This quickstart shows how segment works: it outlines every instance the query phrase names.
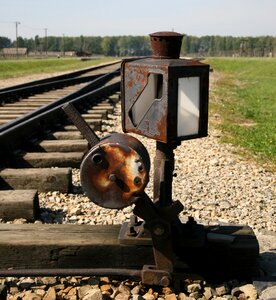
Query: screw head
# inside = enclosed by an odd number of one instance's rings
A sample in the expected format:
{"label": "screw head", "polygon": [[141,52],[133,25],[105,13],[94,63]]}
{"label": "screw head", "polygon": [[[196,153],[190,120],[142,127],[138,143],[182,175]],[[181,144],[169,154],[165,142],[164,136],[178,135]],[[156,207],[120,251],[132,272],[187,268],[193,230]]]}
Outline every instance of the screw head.
{"label": "screw head", "polygon": [[155,235],[160,237],[160,236],[164,235],[165,231],[164,227],[162,225],[158,224],[159,225],[155,225],[153,229],[153,232]]}
{"label": "screw head", "polygon": [[136,176],[133,181],[133,183],[137,186],[141,185],[141,178],[137,176]]}
{"label": "screw head", "polygon": [[101,164],[103,160],[102,159],[102,155],[98,153],[97,153],[93,155],[92,158],[93,163],[97,164]]}
{"label": "screw head", "polygon": [[136,233],[134,226],[131,226],[127,228],[127,234],[126,232],[127,236],[136,236],[137,235],[137,231]]}
{"label": "screw head", "polygon": [[112,173],[112,174],[109,175],[109,180],[113,182],[116,181],[117,177],[116,175]]}
{"label": "screw head", "polygon": [[144,168],[142,164],[141,163],[138,167],[138,170],[141,174],[144,170]]}
{"label": "screw head", "polygon": [[160,280],[159,284],[162,286],[169,286],[170,284],[170,280],[168,276],[163,276]]}

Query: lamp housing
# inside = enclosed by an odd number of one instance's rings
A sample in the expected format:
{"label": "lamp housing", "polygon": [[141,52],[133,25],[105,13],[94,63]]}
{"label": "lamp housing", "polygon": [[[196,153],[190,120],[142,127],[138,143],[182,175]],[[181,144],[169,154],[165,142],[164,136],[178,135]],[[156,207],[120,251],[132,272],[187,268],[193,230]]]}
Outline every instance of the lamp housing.
{"label": "lamp housing", "polygon": [[122,108],[122,126],[124,132],[130,132],[151,138],[164,143],[178,143],[184,140],[207,136],[208,116],[209,65],[202,63],[198,60],[192,59],[180,59],[176,57],[180,55],[171,44],[177,43],[180,48],[179,39],[182,35],[175,33],[162,32],[150,34],[153,48],[153,57],[134,60],[124,60],[122,64],[121,73],[122,81],[121,86]]}

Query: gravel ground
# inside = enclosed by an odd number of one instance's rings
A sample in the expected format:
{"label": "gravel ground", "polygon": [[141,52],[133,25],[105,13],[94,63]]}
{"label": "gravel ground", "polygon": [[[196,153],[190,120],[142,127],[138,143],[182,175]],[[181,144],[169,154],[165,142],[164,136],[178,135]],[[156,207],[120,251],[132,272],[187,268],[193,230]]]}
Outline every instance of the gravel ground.
{"label": "gravel ground", "polygon": [[[276,233],[276,208],[275,189],[276,177],[274,173],[267,171],[263,168],[236,155],[232,146],[219,143],[220,131],[210,128],[208,138],[185,141],[175,151],[175,172],[177,176],[174,178],[173,193],[173,199],[182,201],[184,209],[179,217],[183,217],[191,215],[200,222],[206,224],[216,224],[220,222],[242,224],[246,224],[252,227],[256,233]],[[55,192],[40,195],[40,204],[42,208],[42,221],[48,223],[107,224],[117,224],[129,218],[132,208],[128,207],[122,210],[103,209],[90,202],[88,198],[80,194],[63,194]],[[106,122],[105,131],[121,132],[120,117],[120,106],[118,105],[112,118]],[[147,148],[153,161],[155,149],[155,142],[137,135],[136,136]],[[80,191],[79,170],[74,168],[74,191]],[[152,180],[147,187],[147,193],[152,196]],[[151,168],[151,179],[153,176],[153,168]],[[105,218],[111,214],[113,218]]]}
{"label": "gravel ground", "polygon": [[[193,140],[184,142],[175,151],[175,172],[178,176],[174,178],[173,199],[182,201],[184,208],[179,217],[184,219],[188,216],[193,216],[199,222],[203,224],[233,223],[238,224],[246,224],[252,227],[259,240],[261,252],[261,264],[267,275],[276,276],[276,207],[275,190],[276,176],[258,165],[235,154],[235,150],[232,146],[219,143],[220,132],[211,127],[207,138]],[[7,299],[105,299],[126,300],[130,299],[141,300],[164,299],[168,300],[181,299],[185,300],[200,299],[204,300],[215,299],[241,300],[246,299],[276,299],[275,276],[272,283],[268,281],[264,284],[249,284],[232,281],[215,286],[211,286],[202,279],[184,280],[181,292],[173,289],[155,289],[143,287],[139,282],[129,281],[115,281],[108,278],[97,278],[68,277],[64,278],[33,279],[27,278],[16,279],[12,278],[0,279],[0,292],[2,287],[2,293],[8,293]],[[128,207],[122,210],[111,210],[98,207],[82,194],[79,179],[79,169],[73,169],[74,189],[72,194],[64,194],[57,192],[39,194],[41,210],[41,220],[36,222],[49,223],[98,224],[119,224],[129,219],[132,212],[132,207]],[[114,131],[121,132],[120,109],[118,105],[114,114],[106,123],[105,128],[106,132]],[[147,147],[153,162],[156,142],[139,136],[135,136]],[[147,186],[147,193],[152,196],[152,180]],[[17,224],[25,220],[16,220]],[[151,173],[151,179],[153,174],[153,167]]]}

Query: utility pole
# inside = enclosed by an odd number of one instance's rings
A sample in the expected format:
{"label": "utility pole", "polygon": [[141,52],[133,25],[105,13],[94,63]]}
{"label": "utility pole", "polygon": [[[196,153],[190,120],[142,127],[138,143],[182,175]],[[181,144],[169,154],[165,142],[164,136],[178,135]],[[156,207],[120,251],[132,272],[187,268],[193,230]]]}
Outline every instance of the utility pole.
{"label": "utility pole", "polygon": [[18,59],[18,25],[21,23],[17,21],[15,21],[16,31],[16,55]]}
{"label": "utility pole", "polygon": [[43,29],[45,30],[45,55],[47,56],[48,40],[47,42],[47,28]]}
{"label": "utility pole", "polygon": [[65,58],[65,36],[63,33],[62,42],[63,55]]}

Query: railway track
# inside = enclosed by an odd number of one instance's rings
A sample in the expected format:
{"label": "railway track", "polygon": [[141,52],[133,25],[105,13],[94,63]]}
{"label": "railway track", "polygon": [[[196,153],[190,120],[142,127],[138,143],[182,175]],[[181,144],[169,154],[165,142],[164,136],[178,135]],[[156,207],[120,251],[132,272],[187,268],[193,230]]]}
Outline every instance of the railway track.
{"label": "railway track", "polygon": [[[0,90],[0,130],[4,130],[9,126],[13,126],[17,121],[21,122],[20,116],[21,117],[34,111],[42,107],[46,109],[50,109],[50,104],[58,100],[65,102],[66,101],[83,94],[87,91],[91,91],[91,89],[98,87],[103,83],[105,79],[101,80],[101,77],[119,68],[119,62],[115,62],[99,66],[98,66],[54,77],[18,85],[13,87],[5,88]],[[93,82],[92,86],[89,82]]]}
{"label": "railway track", "polygon": [[[10,112],[11,120],[0,127],[1,158],[0,163],[1,211],[0,219],[9,220],[23,218],[32,223],[40,216],[38,192],[59,191],[65,193],[72,192],[72,168],[78,168],[85,154],[91,146],[63,112],[64,104],[70,102],[93,129],[99,131],[120,98],[120,79],[117,71],[106,74],[102,74],[74,93],[68,88],[64,88],[70,94],[63,95],[56,101],[43,102],[43,106],[19,116]],[[170,284],[171,280],[166,272],[157,273],[150,266],[156,262],[152,250],[152,240],[147,234],[141,241],[129,241],[139,226],[133,218],[128,226],[123,228],[124,234],[120,225],[100,226],[61,224],[57,225],[37,224],[0,224],[0,255],[1,265],[0,276],[30,276],[123,275],[129,277],[142,277],[145,282],[166,286]],[[256,240],[249,227],[225,228],[220,229],[208,228],[209,246],[203,251],[208,252],[207,262],[201,257],[202,253],[198,247],[194,253],[185,252],[187,240],[179,240],[176,251],[179,257],[193,257],[196,266],[207,263],[208,267],[218,259],[224,263],[220,252],[235,239],[246,258],[240,256],[239,250],[231,256],[225,258],[225,266],[231,267],[227,259],[236,260],[236,265],[243,265],[243,275],[254,272],[256,266],[251,264],[256,258]],[[183,271],[173,274],[176,281],[185,269],[189,271],[181,259],[176,262],[176,268]],[[202,226],[195,224],[193,219],[189,219],[187,228],[199,229],[200,236],[204,234]],[[165,252],[162,241],[157,241],[155,246]],[[29,98],[18,102],[29,105],[30,95]],[[234,231],[238,231],[234,238],[229,236]],[[6,103],[5,107],[12,107],[12,103]],[[227,275],[237,271],[234,267]],[[50,99],[52,91],[48,91],[47,95]],[[162,264],[164,258],[157,257]],[[156,236],[161,231],[157,227]],[[146,207],[151,212],[151,206]]]}
{"label": "railway track", "polygon": [[[54,191],[69,192],[72,181],[72,173],[71,168],[78,168],[84,154],[89,148],[88,143],[68,120],[61,108],[68,101],[74,104],[82,113],[88,123],[96,130],[101,130],[102,123],[113,111],[113,106],[119,99],[119,78],[117,70],[118,64],[105,67],[109,72],[102,75],[103,69],[99,75],[93,74],[88,82],[60,89],[30,96],[26,100],[22,97],[13,103],[7,103],[0,108],[0,119],[7,118],[8,122],[0,127],[1,159],[0,183],[1,193],[5,199],[4,203],[13,203],[8,198],[18,199],[18,194],[24,198],[22,205],[18,212],[16,207],[4,209],[3,202],[0,218],[7,220],[22,217],[33,221],[38,215],[37,195],[36,191],[41,192]],[[27,86],[28,90],[35,85]],[[18,113],[10,113],[14,111]]]}
{"label": "railway track", "polygon": [[[84,87],[85,93],[71,94],[41,107],[12,121],[1,127],[0,132],[1,154],[0,164],[1,210],[0,218],[5,221],[23,218],[28,222],[32,223],[39,218],[39,209],[38,192],[58,191],[65,193],[71,192],[72,182],[72,168],[79,168],[82,158],[89,148],[89,144],[77,130],[62,110],[63,105],[69,102],[74,105],[88,124],[96,131],[101,131],[102,126],[109,115],[113,113],[114,105],[120,100],[120,79],[118,72],[114,71],[96,79]],[[137,265],[137,257],[140,257],[139,266],[143,260],[144,252],[139,255],[129,249],[137,248],[132,246],[128,247],[120,246],[117,238],[121,226],[87,226],[57,225],[59,226],[30,224],[22,225],[8,224],[2,223],[0,227],[1,234],[0,243],[0,250],[1,268],[7,269],[0,272],[0,276],[9,276],[4,272],[9,272],[7,268],[21,268],[27,264],[27,273],[32,268],[60,267],[64,266],[67,270],[59,270],[58,273],[66,273],[70,267],[92,267],[91,257],[98,256],[97,263],[93,262],[93,266],[99,267],[107,254],[111,259],[108,263],[108,267],[128,267],[131,260]],[[106,274],[118,274],[122,271],[113,272],[110,268],[100,268],[91,272]],[[141,272],[127,270],[122,273],[138,276]],[[31,253],[33,260],[26,262],[26,253]],[[147,247],[148,257],[152,260],[151,250]],[[62,249],[66,249],[73,254],[63,253]],[[83,269],[71,272],[84,273]],[[76,247],[80,249],[80,253],[75,252]],[[56,259],[56,254],[61,259]],[[118,259],[114,260],[114,254]]]}

